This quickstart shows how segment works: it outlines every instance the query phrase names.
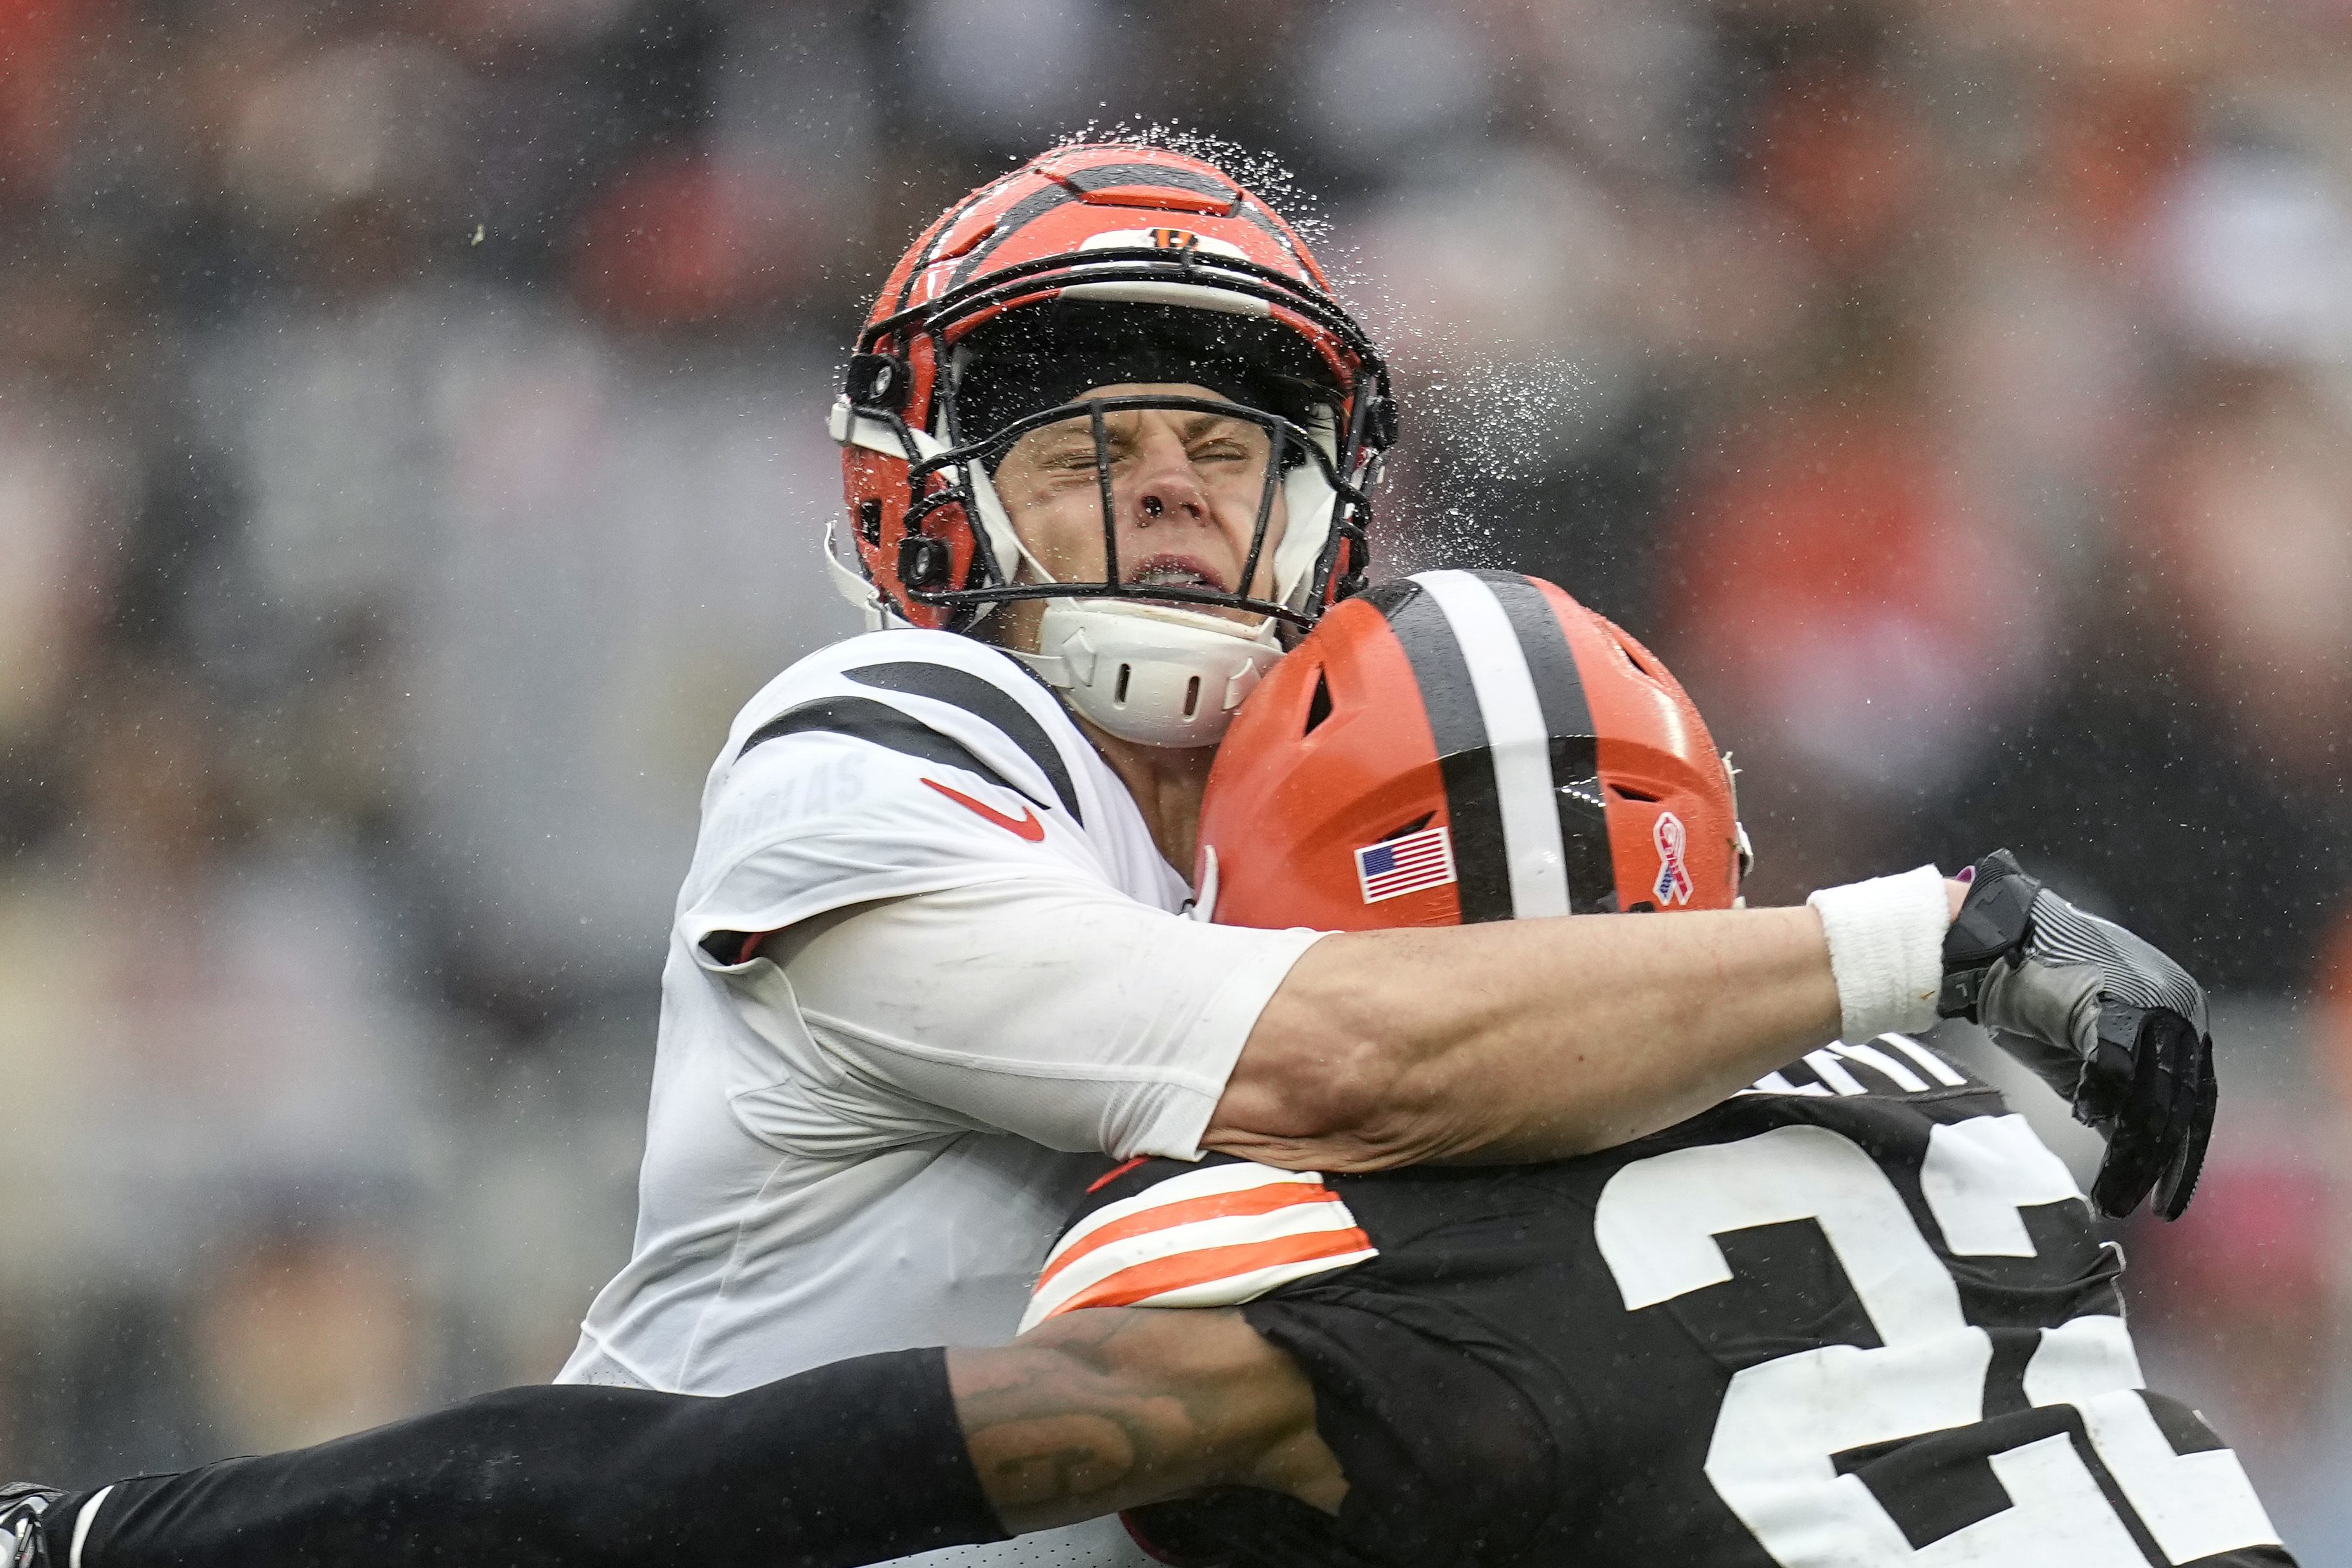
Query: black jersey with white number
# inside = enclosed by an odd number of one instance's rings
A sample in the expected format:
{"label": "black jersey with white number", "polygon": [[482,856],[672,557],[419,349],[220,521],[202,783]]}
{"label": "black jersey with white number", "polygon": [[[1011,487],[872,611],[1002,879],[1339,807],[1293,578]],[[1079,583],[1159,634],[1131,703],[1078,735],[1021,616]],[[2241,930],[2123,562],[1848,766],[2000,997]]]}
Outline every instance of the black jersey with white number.
{"label": "black jersey with white number", "polygon": [[1087,1304],[1235,1305],[1306,1368],[1351,1490],[1337,1524],[1274,1493],[1234,1491],[1140,1511],[1139,1527],[1175,1553],[1274,1568],[1314,1563],[1675,1568],[2142,1568],[2146,1564],[2289,1563],[2235,1457],[2189,1409],[2144,1388],[2116,1288],[2121,1263],[2064,1167],[1992,1091],[1914,1041],[1819,1051],[1691,1121],[1606,1154],[1546,1165],[1319,1177],[1236,1162],[1139,1164],[1100,1187],[1049,1258],[1031,1319]]}

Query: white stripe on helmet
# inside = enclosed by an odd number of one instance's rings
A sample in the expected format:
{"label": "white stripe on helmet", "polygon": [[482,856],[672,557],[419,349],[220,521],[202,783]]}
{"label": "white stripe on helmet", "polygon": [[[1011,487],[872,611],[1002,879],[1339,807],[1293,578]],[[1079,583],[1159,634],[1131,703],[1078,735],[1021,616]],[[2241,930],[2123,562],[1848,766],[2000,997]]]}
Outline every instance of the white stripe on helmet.
{"label": "white stripe on helmet", "polygon": [[1503,605],[1486,583],[1466,570],[1437,570],[1413,576],[1444,613],[1462,650],[1486,731],[1496,786],[1515,919],[1569,915],[1570,904],[1550,759],[1550,734],[1518,637]]}

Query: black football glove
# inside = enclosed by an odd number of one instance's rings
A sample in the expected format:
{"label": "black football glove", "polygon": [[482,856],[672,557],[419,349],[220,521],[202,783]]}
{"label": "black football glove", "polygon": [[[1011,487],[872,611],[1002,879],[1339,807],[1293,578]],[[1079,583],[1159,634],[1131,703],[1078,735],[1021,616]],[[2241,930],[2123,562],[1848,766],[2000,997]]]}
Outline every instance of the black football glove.
{"label": "black football glove", "polygon": [[2024,873],[2006,850],[1978,862],[1973,883],[1945,940],[1938,1014],[1976,1021],[2070,1103],[2076,1118],[2100,1134],[2108,1145],[2090,1195],[2102,1213],[2122,1218],[2156,1188],[2155,1210],[2168,1220],[2179,1217],[2193,1197],[2219,1100],[2203,990],[2187,972],[2154,946],[2111,922],[2085,914]]}

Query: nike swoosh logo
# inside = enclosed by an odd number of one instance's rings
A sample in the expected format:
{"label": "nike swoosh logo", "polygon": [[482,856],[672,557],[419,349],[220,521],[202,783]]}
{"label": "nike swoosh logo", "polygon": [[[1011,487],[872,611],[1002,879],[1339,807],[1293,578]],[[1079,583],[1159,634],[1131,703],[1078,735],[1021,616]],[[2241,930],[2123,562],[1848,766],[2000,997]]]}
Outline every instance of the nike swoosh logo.
{"label": "nike swoosh logo", "polygon": [[921,781],[943,795],[967,808],[989,821],[1004,828],[1029,842],[1041,842],[1045,836],[1045,825],[1025,804],[1023,818],[1013,818],[926,776]]}

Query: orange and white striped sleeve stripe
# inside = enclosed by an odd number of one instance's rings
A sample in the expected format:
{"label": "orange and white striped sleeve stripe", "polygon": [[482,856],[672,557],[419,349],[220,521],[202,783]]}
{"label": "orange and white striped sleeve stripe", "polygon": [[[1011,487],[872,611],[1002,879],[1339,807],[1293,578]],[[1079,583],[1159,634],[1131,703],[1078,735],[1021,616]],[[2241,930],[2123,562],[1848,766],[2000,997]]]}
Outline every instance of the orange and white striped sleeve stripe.
{"label": "orange and white striped sleeve stripe", "polygon": [[1210,1307],[1241,1305],[1294,1280],[1347,1268],[1377,1256],[1377,1250],[1345,1203],[1313,1173],[1297,1173],[1245,1162],[1208,1166],[1160,1182],[1136,1197],[1103,1207],[1075,1225],[1049,1252],[1020,1328],[1023,1333],[1064,1312],[1096,1306]]}

